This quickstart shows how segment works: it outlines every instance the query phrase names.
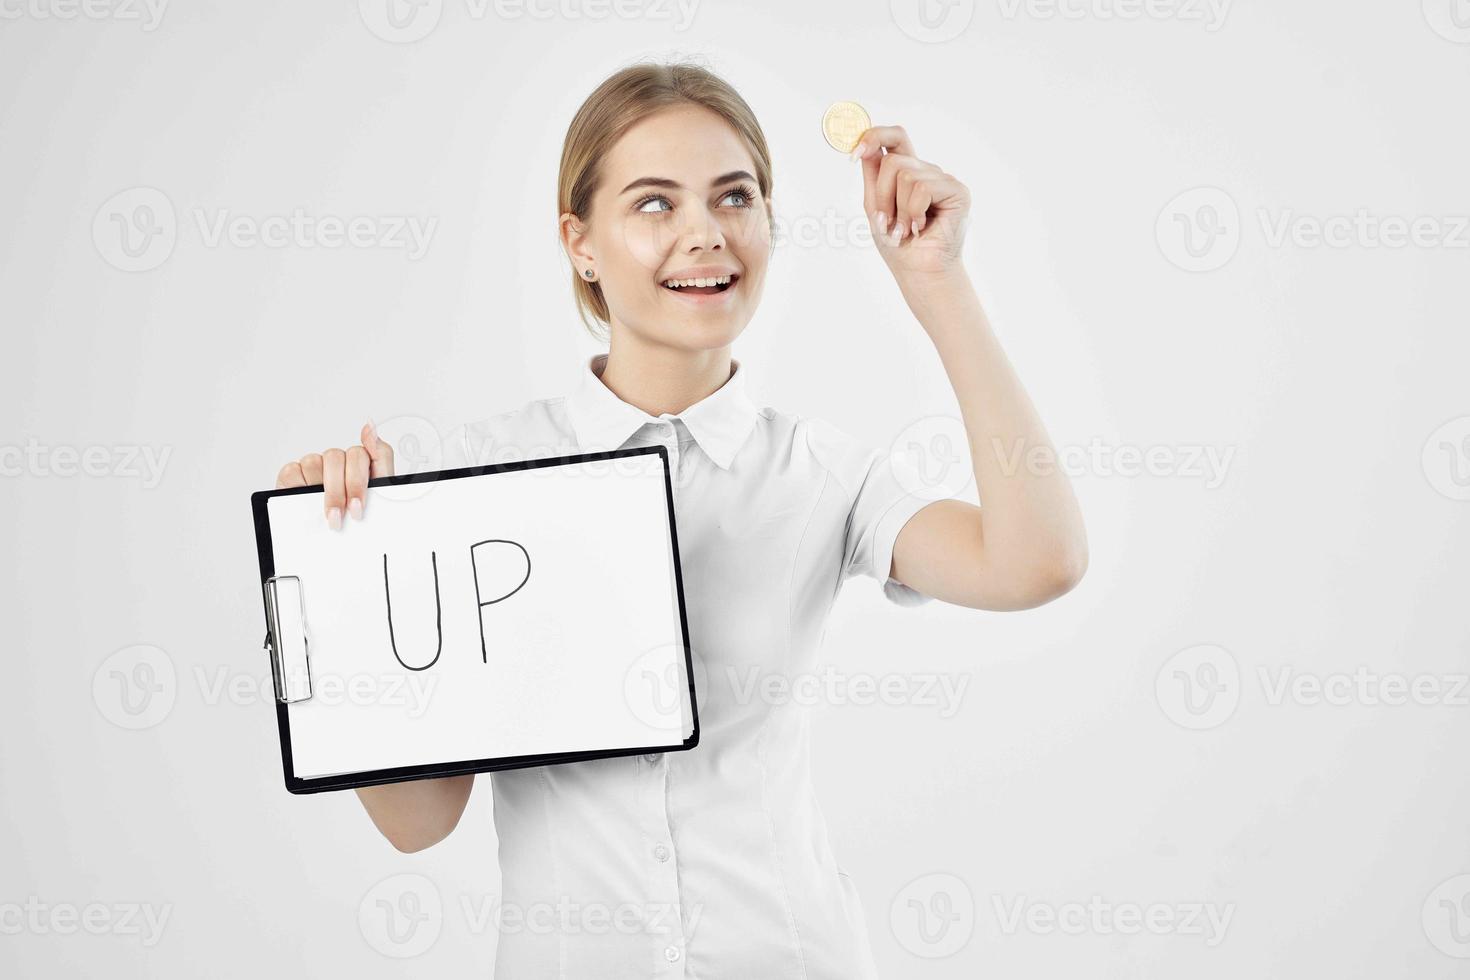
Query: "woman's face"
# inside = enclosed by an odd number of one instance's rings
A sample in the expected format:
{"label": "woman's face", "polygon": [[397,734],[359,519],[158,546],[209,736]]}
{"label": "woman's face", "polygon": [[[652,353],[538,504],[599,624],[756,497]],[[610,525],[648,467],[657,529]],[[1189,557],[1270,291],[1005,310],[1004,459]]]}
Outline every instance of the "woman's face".
{"label": "woman's face", "polygon": [[[630,331],[646,341],[687,350],[712,350],[729,345],[751,320],[760,297],[771,246],[769,202],[760,198],[753,159],[740,136],[722,117],[701,106],[687,105],[661,110],[630,128],[601,163],[601,179],[585,224],[563,217],[563,235],[578,270],[593,268],[607,301],[614,328]],[[727,274],[732,277],[728,286],[673,289],[664,284],[670,280],[713,277]]]}

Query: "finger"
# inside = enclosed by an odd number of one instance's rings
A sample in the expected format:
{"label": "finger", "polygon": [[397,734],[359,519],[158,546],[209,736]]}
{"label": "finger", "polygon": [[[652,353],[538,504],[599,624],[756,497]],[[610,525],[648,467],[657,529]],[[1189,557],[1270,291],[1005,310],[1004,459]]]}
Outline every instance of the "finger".
{"label": "finger", "polygon": [[347,499],[347,512],[355,519],[361,520],[363,514],[367,485],[370,475],[371,460],[365,448],[358,445],[350,447],[346,452],[345,471],[345,484]]}
{"label": "finger", "polygon": [[900,242],[909,229],[908,223],[913,217],[907,210],[906,198],[913,180],[931,169],[932,165],[906,155],[892,153],[885,156],[879,165],[875,193],[880,210],[889,216],[893,243]]}
{"label": "finger", "polygon": [[329,524],[335,530],[341,528],[345,506],[345,454],[343,450],[334,448],[326,450],[322,455],[323,463],[324,508]]}
{"label": "finger", "polygon": [[914,180],[902,197],[904,202],[900,210],[909,216],[908,233],[910,237],[916,236],[922,231],[933,196],[933,179],[927,176],[921,176]]}
{"label": "finger", "polygon": [[282,467],[278,474],[276,485],[277,489],[303,486],[308,485],[299,462],[291,462]]}
{"label": "finger", "polygon": [[878,156],[877,149],[882,148],[894,153],[915,156],[916,152],[908,135],[902,126],[876,126],[868,128],[860,137],[859,147],[855,149],[854,154],[861,150],[865,161],[871,156]]}
{"label": "finger", "polygon": [[323,462],[321,454],[311,453],[304,456],[298,461],[307,485],[320,485],[322,481]]}
{"label": "finger", "polygon": [[370,421],[364,424],[361,434],[362,444],[370,459],[370,474],[372,478],[394,475],[394,455],[392,446],[387,442],[379,438],[374,424]]}
{"label": "finger", "polygon": [[887,155],[895,154],[914,155],[913,144],[902,126],[872,126],[862,133],[852,155],[863,160],[864,188],[864,207],[871,220],[877,222],[876,232],[881,236],[892,228],[894,211],[891,200],[883,198],[878,185],[881,165]]}

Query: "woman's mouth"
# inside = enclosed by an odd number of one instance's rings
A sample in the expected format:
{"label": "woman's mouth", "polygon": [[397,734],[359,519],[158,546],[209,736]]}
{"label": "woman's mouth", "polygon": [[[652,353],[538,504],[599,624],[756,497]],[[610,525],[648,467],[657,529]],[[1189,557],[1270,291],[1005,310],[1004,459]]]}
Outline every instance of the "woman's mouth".
{"label": "woman's mouth", "polygon": [[660,288],[689,300],[699,302],[704,297],[714,297],[730,292],[738,282],[740,277],[735,274],[724,276],[695,279],[669,280],[660,284]]}

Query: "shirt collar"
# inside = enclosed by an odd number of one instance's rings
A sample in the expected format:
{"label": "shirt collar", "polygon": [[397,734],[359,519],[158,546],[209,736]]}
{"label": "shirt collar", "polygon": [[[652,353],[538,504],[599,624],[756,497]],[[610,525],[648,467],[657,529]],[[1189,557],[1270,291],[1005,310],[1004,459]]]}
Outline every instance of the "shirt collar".
{"label": "shirt collar", "polygon": [[584,451],[618,449],[644,425],[664,420],[681,419],[701,448],[722,469],[727,469],[753,430],[758,410],[745,391],[746,371],[738,360],[732,359],[732,374],[720,388],[676,415],[667,413],[655,417],[616,396],[599,378],[609,355],[600,353],[589,359],[580,369],[578,381],[565,400],[568,417],[577,441]]}

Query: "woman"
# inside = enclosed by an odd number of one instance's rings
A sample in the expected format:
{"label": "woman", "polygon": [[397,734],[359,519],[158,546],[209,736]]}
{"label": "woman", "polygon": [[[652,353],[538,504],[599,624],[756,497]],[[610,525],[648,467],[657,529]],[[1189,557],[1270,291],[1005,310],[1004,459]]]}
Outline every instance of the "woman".
{"label": "woman", "polygon": [[[693,751],[496,772],[491,778],[503,887],[497,977],[855,978],[876,976],[857,891],[835,861],[810,781],[807,714],[765,682],[810,671],[837,589],[852,574],[868,574],[899,605],[941,600],[981,610],[1032,608],[1068,591],[1084,572],[1087,551],[1080,512],[1064,473],[1005,471],[992,445],[1051,448],[1043,427],[988,326],[959,258],[970,195],[956,178],[919,158],[901,126],[873,126],[861,139],[865,207],[882,257],[941,359],[961,405],[983,506],[917,495],[912,473],[825,423],[754,405],[745,393],[746,370],[730,351],[760,300],[772,239],[771,165],[763,132],[741,96],[702,66],[639,64],[613,74],[584,102],[565,137],[559,187],[560,230],[583,322],[606,324],[609,351],[586,364],[573,391],[466,427],[446,466],[496,461],[500,446],[558,454],[661,443],[669,449],[702,733]],[[469,775],[358,789],[376,827],[401,851],[428,848],[455,828],[475,780]],[[277,486],[324,485],[328,521],[362,516],[367,479],[393,473],[393,453],[368,424],[358,445],[308,455],[282,469]]]}

